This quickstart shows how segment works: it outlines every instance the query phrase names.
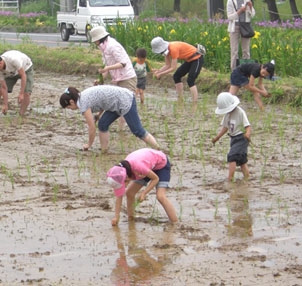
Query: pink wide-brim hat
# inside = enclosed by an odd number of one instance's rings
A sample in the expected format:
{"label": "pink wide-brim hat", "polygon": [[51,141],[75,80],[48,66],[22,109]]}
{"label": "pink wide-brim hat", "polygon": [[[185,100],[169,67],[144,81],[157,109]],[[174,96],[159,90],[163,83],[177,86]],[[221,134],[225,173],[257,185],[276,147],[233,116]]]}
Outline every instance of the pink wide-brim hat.
{"label": "pink wide-brim hat", "polygon": [[107,183],[113,187],[114,188],[115,196],[119,197],[123,195],[125,192],[125,181],[127,176],[126,173],[126,169],[122,167],[118,166],[113,166],[107,173]]}

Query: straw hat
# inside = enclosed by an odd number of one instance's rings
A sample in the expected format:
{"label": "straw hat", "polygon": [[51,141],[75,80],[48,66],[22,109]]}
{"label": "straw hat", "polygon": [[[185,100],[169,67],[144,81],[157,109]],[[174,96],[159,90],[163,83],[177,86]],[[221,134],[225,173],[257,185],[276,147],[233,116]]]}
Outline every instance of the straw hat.
{"label": "straw hat", "polygon": [[103,26],[99,26],[94,28],[90,31],[91,39],[92,40],[90,41],[95,42],[102,39],[108,35],[110,34],[105,30],[105,28]]}
{"label": "straw hat", "polygon": [[160,54],[164,52],[168,49],[169,43],[168,41],[164,41],[161,37],[154,37],[151,42],[152,52],[156,54]]}

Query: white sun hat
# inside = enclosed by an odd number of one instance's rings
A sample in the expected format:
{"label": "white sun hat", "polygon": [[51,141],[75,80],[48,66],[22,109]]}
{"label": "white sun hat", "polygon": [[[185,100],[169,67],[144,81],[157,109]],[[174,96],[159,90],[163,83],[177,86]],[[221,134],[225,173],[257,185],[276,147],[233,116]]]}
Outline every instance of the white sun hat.
{"label": "white sun hat", "polygon": [[105,37],[110,34],[105,30],[106,29],[102,26],[98,26],[94,28],[90,31],[91,41],[94,42],[95,42]]}
{"label": "white sun hat", "polygon": [[160,37],[154,37],[151,42],[152,52],[156,54],[159,54],[164,52],[168,49],[169,43],[169,42],[164,40]]}
{"label": "white sun hat", "polygon": [[219,94],[217,98],[217,107],[215,111],[216,114],[226,114],[230,112],[236,107],[239,105],[240,101],[238,97],[231,94],[232,93],[227,92],[223,92]]}

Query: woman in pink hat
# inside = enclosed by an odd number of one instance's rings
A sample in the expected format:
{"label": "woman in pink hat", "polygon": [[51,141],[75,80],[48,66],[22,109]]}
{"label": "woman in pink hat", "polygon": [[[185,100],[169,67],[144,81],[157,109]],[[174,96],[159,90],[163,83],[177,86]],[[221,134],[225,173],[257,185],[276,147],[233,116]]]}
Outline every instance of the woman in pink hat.
{"label": "woman in pink hat", "polygon": [[[123,195],[126,191],[127,200],[128,219],[132,220],[134,216],[134,207],[135,197],[139,190],[144,186],[146,187],[139,197],[139,201],[143,201],[151,190],[156,186],[156,195],[158,200],[165,210],[171,222],[174,223],[178,221],[174,207],[170,201],[166,198],[166,191],[169,187],[170,175],[170,163],[166,155],[160,151],[148,148],[144,148],[135,151],[130,154],[116,166],[112,167],[107,174],[107,181],[114,189],[116,197],[116,203],[115,216],[112,220],[112,225],[117,225],[119,221]],[[126,187],[130,181],[132,181],[129,186]]]}

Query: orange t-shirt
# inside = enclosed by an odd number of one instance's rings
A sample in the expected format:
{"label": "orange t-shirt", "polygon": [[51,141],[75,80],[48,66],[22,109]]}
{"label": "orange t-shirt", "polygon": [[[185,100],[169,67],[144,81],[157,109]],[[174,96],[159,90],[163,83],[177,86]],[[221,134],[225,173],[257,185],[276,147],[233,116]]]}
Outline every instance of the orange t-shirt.
{"label": "orange t-shirt", "polygon": [[176,42],[170,42],[169,45],[169,54],[172,58],[173,59],[180,59],[185,60],[188,62],[190,62],[200,57],[202,55],[196,55],[195,57],[189,58],[197,52],[197,48],[187,43],[178,41],[174,41]]}

